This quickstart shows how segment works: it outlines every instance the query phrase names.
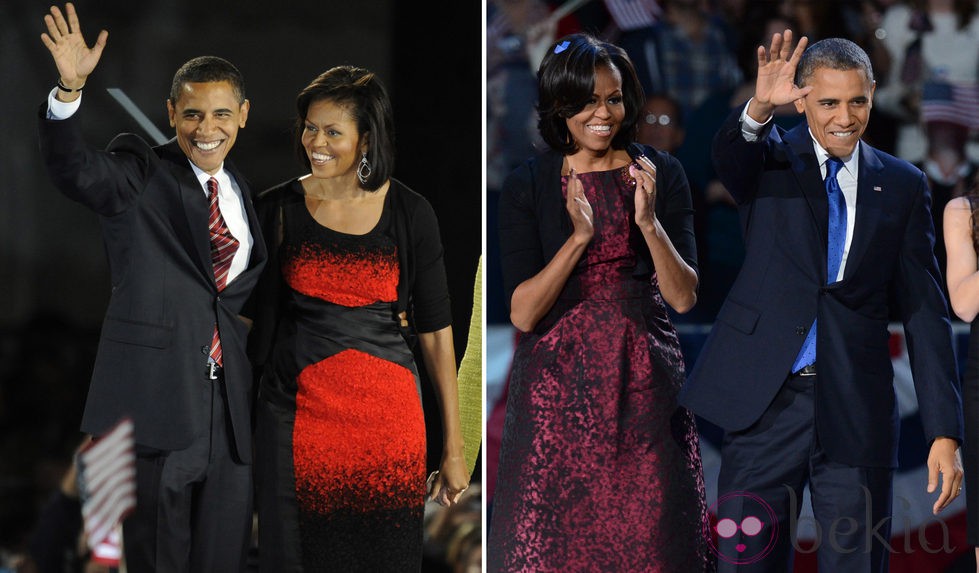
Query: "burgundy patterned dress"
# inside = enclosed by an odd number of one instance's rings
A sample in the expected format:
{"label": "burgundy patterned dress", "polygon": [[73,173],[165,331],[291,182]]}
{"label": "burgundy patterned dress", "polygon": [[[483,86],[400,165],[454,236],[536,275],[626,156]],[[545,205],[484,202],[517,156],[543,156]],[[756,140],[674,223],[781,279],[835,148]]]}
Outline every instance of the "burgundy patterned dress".
{"label": "burgundy patterned dress", "polygon": [[697,432],[692,414],[678,407],[676,398],[685,374],[679,341],[661,297],[646,246],[634,222],[634,183],[625,168],[579,175],[594,214],[595,235],[551,311],[533,333],[522,335],[513,362],[488,550],[490,572],[697,572],[712,569],[709,550],[702,533],[706,510]]}

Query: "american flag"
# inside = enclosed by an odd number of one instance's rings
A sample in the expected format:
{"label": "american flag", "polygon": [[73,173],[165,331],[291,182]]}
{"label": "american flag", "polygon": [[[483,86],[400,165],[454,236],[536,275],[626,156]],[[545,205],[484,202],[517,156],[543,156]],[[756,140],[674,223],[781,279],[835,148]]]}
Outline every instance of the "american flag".
{"label": "american flag", "polygon": [[136,507],[135,489],[136,479],[134,437],[132,419],[124,418],[106,434],[84,446],[77,455],[78,479],[82,502],[82,513],[88,545],[93,550],[107,540],[118,524]]}
{"label": "american flag", "polygon": [[651,26],[657,22],[662,15],[662,10],[656,0],[605,0],[605,6],[618,28],[623,31],[628,31]]}
{"label": "american flag", "polygon": [[965,126],[971,129],[979,129],[979,86],[973,84],[951,83],[940,84],[934,83],[927,83],[922,89],[921,118],[922,123],[938,121],[948,122]]}

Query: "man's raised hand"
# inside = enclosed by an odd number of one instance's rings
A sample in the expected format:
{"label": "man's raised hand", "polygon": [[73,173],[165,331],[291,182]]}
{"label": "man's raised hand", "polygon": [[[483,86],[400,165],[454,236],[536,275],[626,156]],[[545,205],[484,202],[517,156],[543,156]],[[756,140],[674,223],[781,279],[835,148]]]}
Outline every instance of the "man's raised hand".
{"label": "man's raised hand", "polygon": [[66,3],[64,16],[57,6],[50,7],[50,13],[43,17],[48,32],[41,34],[41,40],[51,53],[58,70],[62,85],[73,90],[83,86],[88,76],[95,68],[101,56],[109,33],[105,30],[101,30],[94,45],[90,49],[86,44],[82,34],[77,14],[72,3]]}

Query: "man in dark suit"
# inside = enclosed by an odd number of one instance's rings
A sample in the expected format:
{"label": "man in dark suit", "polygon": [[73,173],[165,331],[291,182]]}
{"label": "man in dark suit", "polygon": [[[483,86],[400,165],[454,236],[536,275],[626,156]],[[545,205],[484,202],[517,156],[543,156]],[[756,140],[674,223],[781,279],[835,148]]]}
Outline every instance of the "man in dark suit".
{"label": "man in dark suit", "polygon": [[68,3],[64,14],[55,6],[45,18],[47,33],[41,36],[60,73],[59,83],[39,113],[40,146],[49,174],[60,191],[99,214],[113,284],[81,429],[97,438],[125,416],[133,419],[137,449],[137,509],[125,521],[122,535],[128,571],[242,571],[252,522],[251,426],[252,376],[244,350],[248,326],[237,316],[265,264],[265,252],[246,181],[226,158],[250,110],[240,72],[226,60],[209,56],[192,59],[177,70],[166,107],[177,137],[155,148],[133,134],[121,134],[103,151],[85,145],[75,119],[82,89],[99,60],[108,36],[104,29],[91,49],[85,43],[74,7]]}
{"label": "man in dark suit", "polygon": [[[942,486],[933,509],[937,513],[959,494],[962,475],[958,446],[962,439],[961,408],[948,313],[933,252],[934,237],[927,180],[919,169],[862,143],[875,87],[869,57],[854,43],[836,38],[819,41],[806,50],[806,37],[792,51],[791,31],[774,35],[770,49],[758,48],[759,68],[754,97],[726,120],[714,139],[713,156],[719,176],[738,204],[746,243],[746,259],[681,394],[681,403],[725,430],[718,490],[718,555],[721,570],[785,571],[791,558],[790,536],[808,482],[820,537],[818,553],[820,571],[886,571],[888,564],[892,468],[896,467],[899,421],[888,349],[888,323],[892,316],[903,321],[923,427],[930,446],[927,492]],[[774,107],[792,102],[807,120],[788,132],[771,126]]]}

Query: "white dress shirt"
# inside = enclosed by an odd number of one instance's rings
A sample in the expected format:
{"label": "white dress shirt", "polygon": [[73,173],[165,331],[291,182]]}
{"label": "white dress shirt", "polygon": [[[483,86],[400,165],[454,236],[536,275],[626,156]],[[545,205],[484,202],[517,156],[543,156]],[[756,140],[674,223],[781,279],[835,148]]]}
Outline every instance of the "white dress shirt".
{"label": "white dress shirt", "polygon": [[[860,145],[858,144],[849,157],[840,157],[844,164],[837,174],[837,181],[843,193],[846,205],[847,219],[845,245],[838,273],[834,282],[843,278],[850,248],[852,242],[856,210]],[[748,115],[746,105],[741,116],[742,134],[746,141],[752,142],[757,141],[759,134],[772,119],[770,116],[763,124],[756,121]],[[814,138],[810,129],[809,134],[812,139],[821,174],[824,180],[826,173],[826,162],[831,155]]]}
{"label": "white dress shirt", "polygon": [[[218,180],[218,207],[230,232],[239,242],[239,247],[233,258],[228,275],[227,283],[229,284],[242,272],[247,268],[253,241],[247,221],[247,217],[241,197],[241,191],[233,177],[224,169],[222,167],[213,177]],[[213,176],[198,167],[188,160],[207,198],[206,182]]]}

